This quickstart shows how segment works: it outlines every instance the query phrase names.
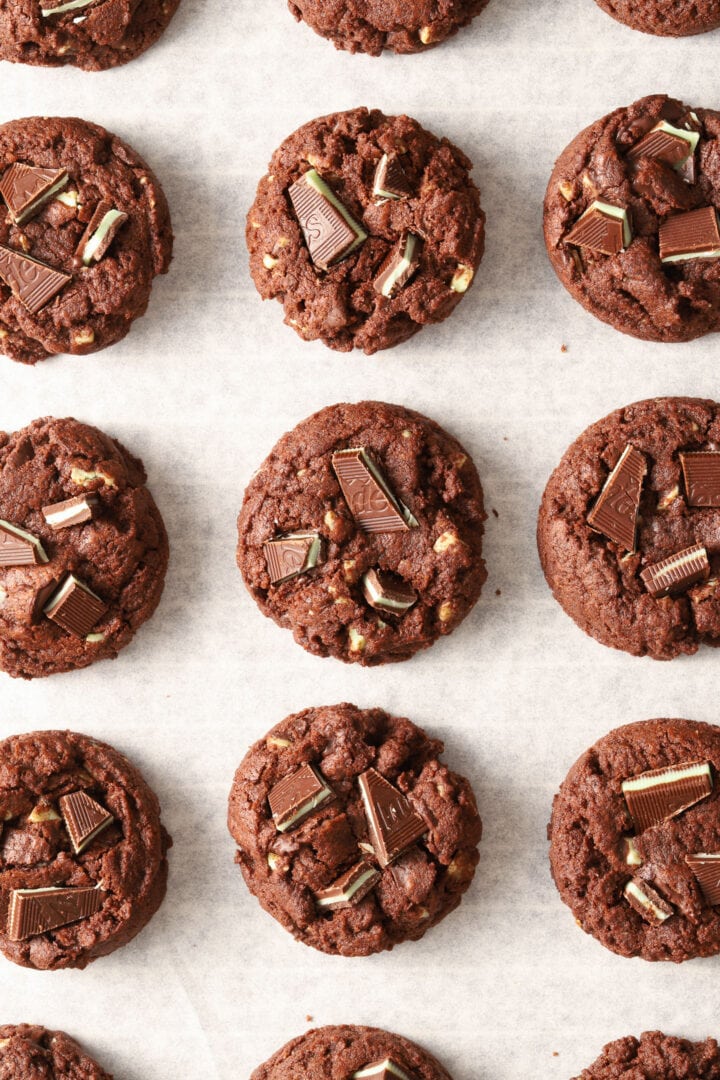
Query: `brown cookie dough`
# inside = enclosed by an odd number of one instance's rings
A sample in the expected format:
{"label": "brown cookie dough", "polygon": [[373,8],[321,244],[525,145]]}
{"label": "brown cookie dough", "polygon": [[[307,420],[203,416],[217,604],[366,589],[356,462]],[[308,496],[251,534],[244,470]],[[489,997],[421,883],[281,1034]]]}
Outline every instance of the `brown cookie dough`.
{"label": "brown cookie dough", "polygon": [[[30,678],[84,667],[100,659],[114,658],[154,612],[162,592],[168,560],[168,541],[161,516],[146,486],[143,464],[119,443],[92,427],[71,419],[44,418],[12,435],[0,432],[0,540],[8,540],[7,525],[22,530],[39,541],[48,562],[13,564],[14,556],[0,548],[0,668],[12,676]],[[71,632],[45,615],[45,607],[72,574],[98,597],[106,609],[84,633]],[[93,517],[55,529],[42,513],[44,508],[87,495]]]}
{"label": "brown cookie dough", "polygon": [[[360,108],[315,119],[292,134],[272,156],[268,174],[261,180],[246,225],[252,277],[263,299],[278,299],[284,306],[286,322],[305,340],[319,339],[339,352],[359,348],[369,354],[402,343],[425,325],[447,319],[470,285],[484,252],[484,214],[480,207],[480,193],[470,178],[471,161],[447,139],[438,139],[407,116],[387,117],[377,110]],[[314,262],[289,193],[294,183],[315,171],[367,237],[347,255],[323,269]],[[415,268],[407,282],[384,296],[376,285],[388,261],[408,235],[416,246]],[[400,171],[401,197],[374,195],[376,171],[384,154]],[[318,229],[318,217],[308,217],[310,231]]]}
{"label": "brown cookie dough", "polygon": [[[717,578],[720,561],[720,506],[698,505],[683,471],[683,456],[699,452],[717,454],[720,449],[720,405],[708,400],[685,398],[660,398],[639,402],[616,411],[589,427],[569,448],[547,483],[539,512],[537,542],[544,573],[556,599],[580,627],[603,644],[637,655],[666,659],[696,652],[702,643],[716,645],[720,639],[720,589]],[[590,527],[589,520],[614,468],[628,445],[639,452],[647,470],[642,481],[634,551]],[[694,584],[684,585],[681,579],[669,595],[653,596],[647,581],[648,569],[696,545],[705,547],[709,568]]]}
{"label": "brown cookie dough", "polygon": [[[31,364],[58,353],[87,354],[117,342],[127,334],[134,319],[146,313],[153,279],[169,269],[173,238],[167,201],[155,175],[131,148],[99,126],[78,119],[37,117],[0,124],[0,187],[14,164],[45,170],[65,170],[69,182],[21,225],[16,225],[7,211],[0,215],[0,246],[37,261],[72,278],[37,311],[32,311],[0,276],[0,350],[18,361]],[[85,266],[78,252],[88,226],[101,203],[126,216],[104,255]]]}
{"label": "brown cookie dough", "polygon": [[720,3],[716,0],[597,0],[598,4],[611,16],[634,29],[650,34],[662,36],[687,36],[706,32],[720,26]]}
{"label": "brown cookie dough", "polygon": [[112,1080],[112,1076],[91,1059],[75,1041],[63,1031],[52,1031],[36,1025],[0,1025],[0,1080]]}
{"label": "brown cookie dough", "polygon": [[0,0],[0,60],[47,66],[73,65],[91,71],[97,71],[121,65],[133,59],[150,47],[163,34],[179,4],[179,0],[88,0],[87,6],[70,8],[57,14],[49,13],[52,8],[63,8],[69,0]]}
{"label": "brown cookie dough", "polygon": [[[720,727],[687,720],[657,720],[630,724],[613,730],[577,759],[554,800],[549,830],[551,870],[562,900],[570,907],[579,926],[614,952],[651,961],[678,961],[720,953],[720,899],[705,894],[686,857],[702,853],[720,853],[720,791],[717,776],[720,765]],[[622,785],[652,770],[662,770],[690,763],[711,764],[710,793],[672,818],[646,821],[632,816],[633,796],[624,794]],[[624,891],[631,880],[643,890],[649,885],[653,901],[670,909],[662,922],[627,898]]]}
{"label": "brown cookie dough", "polygon": [[290,1041],[271,1058],[253,1072],[250,1080],[307,1080],[349,1080],[366,1067],[388,1059],[411,1080],[451,1080],[448,1073],[432,1055],[403,1037],[380,1029],[351,1025],[338,1025],[314,1029]]}
{"label": "brown cookie dough", "polygon": [[[286,718],[252,747],[237,770],[230,795],[228,827],[238,845],[237,858],[247,885],[263,907],[299,940],[323,952],[362,957],[420,937],[458,906],[475,873],[482,827],[471,785],[438,760],[444,746],[405,718],[394,717],[378,709],[361,710],[347,703],[335,706],[309,709]],[[308,765],[330,793],[312,810],[288,826],[278,811],[278,785],[289,777],[309,775]],[[388,852],[372,830],[366,792],[392,800],[396,817],[403,821],[402,839]],[[351,878],[328,896],[324,891],[350,873]]]}
{"label": "brown cookie dough", "polygon": [[664,1034],[660,1031],[644,1032],[639,1039],[629,1036],[614,1041],[606,1045],[598,1059],[575,1080],[658,1080],[720,1080],[720,1052],[716,1040],[712,1038],[696,1043]]}
{"label": "brown cookie dough", "polygon": [[[4,822],[0,840],[0,950],[14,963],[38,969],[79,968],[129,942],[149,921],[166,895],[167,867],[166,851],[172,842],[161,824],[159,802],[136,768],[114,748],[84,735],[66,731],[45,731],[9,738],[0,743],[0,816]],[[45,910],[34,916],[34,909],[52,901],[51,917],[62,918],[77,902],[75,896],[17,897],[16,890],[50,889],[93,891],[90,914],[42,932]],[[78,826],[73,827],[73,817],[81,823],[95,815],[113,817],[94,838],[77,845]],[[72,813],[78,792],[84,805],[89,797],[96,806]],[[64,799],[75,795],[69,805]]]}
{"label": "brown cookie dough", "polygon": [[[555,166],[547,190],[544,207],[545,240],[552,266],[565,287],[587,310],[620,331],[647,340],[677,342],[690,340],[720,329],[720,256],[691,258],[668,262],[660,259],[678,255],[675,245],[662,240],[671,219],[677,225],[680,215],[705,208],[710,215],[720,207],[720,112],[685,105],[664,95],[653,95],[614,111],[581,132],[562,153]],[[570,243],[568,238],[594,202],[627,214],[631,235],[601,235],[603,230],[584,221],[585,242]],[[660,123],[684,134],[667,139],[639,142]],[[672,165],[669,160],[688,150],[689,157]],[[689,151],[697,135],[697,149]]]}
{"label": "brown cookie dough", "polygon": [[484,9],[488,0],[389,0],[289,0],[288,7],[297,20],[303,20],[318,34],[332,41],[336,48],[378,56],[386,49],[402,54],[424,51],[454,35]]}
{"label": "brown cookie dough", "polygon": [[[239,517],[237,560],[247,587],[263,613],[294,632],[295,640],[311,653],[369,665],[404,660],[456,628],[476,603],[487,575],[482,555],[484,513],[482,491],[475,466],[461,445],[431,420],[411,410],[379,402],[333,405],[315,414],[284,435],[248,485]],[[342,490],[333,463],[335,452],[363,447],[395,496],[416,522],[407,527],[394,516],[371,533],[359,523]],[[269,542],[299,532],[320,538],[315,567],[283,578],[275,570]],[[407,592],[411,606],[405,611],[370,604],[365,585],[373,571],[386,575],[390,586]],[[385,501],[369,483],[352,497],[382,506]]]}

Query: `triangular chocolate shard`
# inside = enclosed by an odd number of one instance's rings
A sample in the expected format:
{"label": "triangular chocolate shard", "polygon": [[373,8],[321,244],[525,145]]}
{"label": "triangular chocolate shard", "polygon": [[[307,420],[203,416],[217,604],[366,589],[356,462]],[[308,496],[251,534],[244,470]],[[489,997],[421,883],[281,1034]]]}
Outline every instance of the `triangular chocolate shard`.
{"label": "triangular chocolate shard", "polygon": [[409,1072],[403,1068],[395,1061],[389,1057],[379,1061],[375,1061],[352,1074],[352,1080],[383,1080],[415,1080],[415,1074]]}
{"label": "triangular chocolate shard", "polygon": [[87,848],[93,840],[111,824],[114,818],[108,811],[83,791],[77,791],[60,798],[59,806],[75,852],[79,854]]}
{"label": "triangular chocolate shard", "polygon": [[685,860],[698,882],[705,898],[709,905],[714,906],[720,904],[720,853],[698,853],[685,856]]}
{"label": "triangular chocolate shard", "polygon": [[639,833],[681,813],[709,796],[714,788],[710,762],[685,762],[685,763],[645,772],[622,782],[621,788],[629,811]]}
{"label": "triangular chocolate shard", "polygon": [[48,558],[39,540],[31,534],[4,520],[0,520],[0,566],[11,566],[43,564],[48,562]]}
{"label": "triangular chocolate shard", "polygon": [[429,830],[426,822],[412,807],[408,799],[375,769],[371,767],[358,778],[375,854],[383,869]]}
{"label": "triangular chocolate shard", "polygon": [[0,194],[6,203],[11,218],[16,225],[21,225],[41,209],[43,205],[68,183],[68,173],[63,169],[53,169],[39,168],[16,162],[3,172],[0,182]]}
{"label": "triangular chocolate shard", "polygon": [[41,262],[4,245],[0,244],[0,277],[31,314],[36,314],[67,284],[72,280],[72,276],[57,270]]}

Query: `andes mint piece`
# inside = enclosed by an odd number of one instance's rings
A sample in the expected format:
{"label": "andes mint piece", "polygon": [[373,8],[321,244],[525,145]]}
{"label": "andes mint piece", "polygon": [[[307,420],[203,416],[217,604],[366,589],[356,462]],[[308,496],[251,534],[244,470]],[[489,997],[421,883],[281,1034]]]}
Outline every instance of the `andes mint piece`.
{"label": "andes mint piece", "polygon": [[601,533],[628,551],[633,551],[635,547],[636,523],[643,481],[647,468],[647,463],[644,455],[628,444],[623,451],[617,463],[608,477],[600,495],[586,520],[591,528]]}
{"label": "andes mint piece", "polygon": [[376,770],[371,768],[360,775],[358,779],[375,855],[382,867],[386,867],[429,829],[424,820],[412,807],[408,799]]}
{"label": "andes mint piece", "polygon": [[320,536],[315,533],[296,533],[283,536],[267,541],[262,545],[270,578],[271,584],[278,584],[303,573],[315,567],[320,559],[322,544]]}
{"label": "andes mint piece", "polygon": [[65,169],[42,169],[15,162],[3,173],[0,182],[0,194],[6,203],[11,219],[16,225],[20,225],[32,217],[58,192],[67,185],[69,178]]}
{"label": "andes mint piece", "polygon": [[565,243],[597,251],[610,255],[616,254],[628,247],[632,239],[632,232],[627,209],[595,199],[577,221],[565,238]]}
{"label": "andes mint piece", "polygon": [[399,290],[406,286],[419,267],[422,244],[422,240],[413,234],[408,232],[400,239],[383,264],[374,282],[374,290],[386,298],[390,298]]}
{"label": "andes mint piece", "polygon": [[57,5],[46,8],[42,8],[41,13],[43,17],[48,17],[52,15],[61,14],[70,11],[84,8],[97,1],[95,0],[66,0]]}
{"label": "andes mint piece", "polygon": [[93,261],[97,262],[104,256],[120,228],[128,218],[128,215],[113,208],[109,201],[103,200],[98,205],[76,249],[75,255],[85,266],[89,266]]}
{"label": "andes mint piece", "polygon": [[373,569],[364,574],[362,579],[364,596],[370,606],[378,610],[399,614],[403,614],[412,607],[417,600],[417,594],[410,586],[403,582],[398,583],[388,575]]}
{"label": "andes mint piece", "polygon": [[367,239],[367,234],[353,218],[315,169],[310,169],[287,190],[303,232],[313,263],[324,270],[348,256]]}
{"label": "andes mint piece", "polygon": [[652,925],[659,925],[674,914],[674,908],[645,880],[635,877],[625,885],[623,893],[630,906],[648,922]]}
{"label": "andes mint piece", "polygon": [[685,860],[692,871],[708,904],[714,906],[720,904],[720,853],[697,853],[686,855]]}
{"label": "andes mint piece", "polygon": [[59,798],[59,807],[76,855],[82,853],[98,835],[106,829],[114,820],[113,815],[83,791],[77,791]]}
{"label": "andes mint piece", "polygon": [[713,789],[713,780],[710,762],[687,762],[664,768],[648,771],[623,782],[621,787],[629,811],[638,832],[642,832],[649,828],[675,816],[709,796]]}
{"label": "andes mint piece", "polygon": [[633,837],[627,836],[623,838],[623,859],[626,864],[632,866],[637,866],[642,865],[643,859],[635,844]]}
{"label": "andes mint piece", "polygon": [[702,451],[698,452],[684,453],[680,455],[684,478],[687,502],[690,506],[713,507],[720,507],[720,451]]}
{"label": "andes mint piece", "polygon": [[633,164],[643,157],[654,159],[675,167],[684,163],[694,152],[699,140],[699,132],[676,127],[662,119],[657,125],[643,136],[627,153],[627,159]]}
{"label": "andes mint piece", "polygon": [[19,528],[4,520],[0,519],[0,566],[36,565],[48,563],[48,558],[39,539],[24,530]]}
{"label": "andes mint piece", "polygon": [[362,1078],[374,1078],[374,1080],[416,1080],[415,1075],[407,1072],[402,1068],[391,1058],[385,1058],[385,1059],[369,1064],[362,1069],[353,1073],[352,1076],[353,1080],[362,1080]]}
{"label": "andes mint piece", "polygon": [[74,525],[80,524],[92,519],[94,510],[97,504],[97,499],[91,495],[81,495],[42,508],[43,515],[47,523],[56,531]]}
{"label": "andes mint piece", "polygon": [[317,905],[322,908],[339,909],[347,908],[359,902],[370,892],[381,876],[379,871],[364,860],[360,861],[329,886],[315,893]]}
{"label": "andes mint piece", "polygon": [[0,243],[0,277],[8,286],[14,295],[32,314],[36,314],[67,284],[72,280],[72,276],[57,270]]}
{"label": "andes mint piece", "polygon": [[333,793],[317,770],[309,764],[305,764],[292,774],[286,777],[273,787],[268,796],[272,816],[278,831],[285,832],[299,824],[314,810],[327,800],[333,797]]}
{"label": "andes mint piece", "polygon": [[412,196],[414,192],[409,180],[397,156],[393,155],[383,154],[375,170],[373,185],[373,196],[381,198],[401,200]]}
{"label": "andes mint piece", "polygon": [[69,574],[61,586],[51,597],[43,610],[46,616],[67,631],[79,637],[86,637],[108,609],[107,605],[93,592],[73,575]]}
{"label": "andes mint piece", "polygon": [[649,593],[656,598],[683,591],[692,585],[709,577],[710,567],[705,546],[696,544],[642,570],[640,575]]}
{"label": "andes mint piece", "polygon": [[665,263],[688,261],[701,258],[708,259],[720,258],[720,226],[716,209],[711,206],[672,215],[659,226],[659,248],[661,261]]}
{"label": "andes mint piece", "polygon": [[69,924],[92,915],[101,908],[105,894],[99,887],[65,888],[60,886],[36,889],[17,889],[12,891],[8,916],[8,936],[11,941],[20,941],[43,933],[51,929]]}
{"label": "andes mint piece", "polygon": [[335,452],[332,457],[332,465],[345,498],[356,522],[364,532],[375,533],[402,531],[419,524],[407,508],[392,493],[380,471],[365,448],[352,448]]}

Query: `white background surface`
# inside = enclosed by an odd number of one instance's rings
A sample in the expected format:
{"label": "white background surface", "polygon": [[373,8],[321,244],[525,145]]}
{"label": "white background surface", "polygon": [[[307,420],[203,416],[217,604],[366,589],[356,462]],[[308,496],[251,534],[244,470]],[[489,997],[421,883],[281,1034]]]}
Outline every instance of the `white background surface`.
{"label": "white background surface", "polygon": [[[664,89],[692,104],[718,108],[717,33],[683,41],[651,39],[613,22],[590,0],[493,0],[472,28],[425,56],[371,58],[340,53],[291,18],[282,0],[185,0],[165,38],[143,58],[118,71],[98,75],[0,65],[0,121],[33,114],[80,115],[113,129],[145,155],[167,189],[176,231],[175,259],[169,276],[156,282],[150,309],[123,343],[89,358],[58,358],[29,369],[0,356],[0,427],[12,430],[43,414],[74,415],[118,436],[143,458],[170,535],[172,556],[165,594],[157,614],[115,662],[25,685],[0,674],[0,736],[43,727],[70,727],[109,740],[139,764],[159,795],[173,840],[169,894],[159,913],[135,942],[81,972],[33,973],[0,959],[1,1019],[36,1022],[73,1032],[119,1080],[246,1080],[255,1066],[313,1021],[373,1023],[417,1039],[438,1055],[456,1080],[567,1080],[593,1061],[605,1040],[655,1027],[696,1038],[716,1033],[719,959],[664,966],[616,958],[577,929],[549,879],[545,833],[552,796],[574,758],[613,725],[660,715],[718,721],[717,656],[709,652],[664,665],[611,652],[585,637],[554,603],[543,581],[534,545],[535,514],[544,483],[568,443],[589,423],[632,400],[672,392],[718,397],[716,340],[676,346],[637,343],[600,324],[575,304],[556,281],[543,250],[540,219],[542,194],[555,157],[578,130],[612,108]],[[455,634],[408,663],[367,671],[311,657],[253,607],[234,564],[235,518],[246,481],[281,434],[320,406],[367,397],[403,403],[431,415],[463,441],[478,465],[490,507],[486,551],[490,577],[478,607]],[[249,744],[290,711],[343,700],[403,713],[446,740],[448,764],[472,778],[485,824],[480,871],[461,908],[420,942],[360,961],[326,957],[294,942],[249,896],[234,863],[224,812],[233,771]],[[244,216],[274,147],[297,126],[315,116],[360,104],[407,113],[460,144],[473,160],[488,217],[486,254],[474,286],[451,319],[388,354],[347,356],[302,341],[282,323],[280,306],[260,303],[246,269]]]}

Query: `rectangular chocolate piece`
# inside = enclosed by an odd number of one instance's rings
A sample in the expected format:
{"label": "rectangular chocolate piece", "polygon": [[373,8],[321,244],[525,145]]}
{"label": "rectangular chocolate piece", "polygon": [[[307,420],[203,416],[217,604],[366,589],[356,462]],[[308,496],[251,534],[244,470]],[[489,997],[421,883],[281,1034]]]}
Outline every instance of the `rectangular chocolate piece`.
{"label": "rectangular chocolate piece", "polygon": [[712,205],[698,209],[672,215],[661,223],[659,231],[659,248],[661,261],[668,263],[686,261],[699,258],[711,259],[720,258],[720,226],[716,209]]}
{"label": "rectangular chocolate piece", "polygon": [[358,781],[369,826],[370,836],[376,856],[382,867],[386,867],[412,844],[428,831],[427,823],[412,807],[408,799],[376,770],[371,768],[359,776]]}
{"label": "rectangular chocolate piece", "polygon": [[71,573],[45,606],[44,611],[46,616],[67,631],[79,637],[86,637],[108,609],[106,604]]}
{"label": "rectangular chocolate piece", "polygon": [[278,584],[308,571],[317,565],[321,555],[322,543],[321,537],[316,533],[297,533],[274,538],[264,543],[263,548],[271,584]]}
{"label": "rectangular chocolate piece", "polygon": [[288,194],[303,232],[307,246],[314,264],[324,270],[346,257],[367,239],[367,234],[349,213],[315,169],[310,169],[288,189]]}
{"label": "rectangular chocolate piece", "polygon": [[65,169],[43,169],[17,162],[7,168],[0,179],[0,194],[6,203],[12,221],[17,225],[21,225],[36,213],[58,192],[67,185],[69,177]]}
{"label": "rectangular chocolate piece", "polygon": [[417,602],[417,593],[403,581],[396,581],[380,571],[373,569],[365,574],[362,579],[364,596],[370,606],[381,611],[399,615],[404,613]]}
{"label": "rectangular chocolate piece", "polygon": [[649,593],[656,598],[683,591],[694,584],[707,579],[710,573],[710,566],[705,547],[697,544],[642,570],[640,575]]}
{"label": "rectangular chocolate piece", "polygon": [[710,507],[720,507],[720,451],[704,451],[700,452],[685,453],[680,455],[685,484],[686,499],[689,506]]}
{"label": "rectangular chocolate piece", "polygon": [[720,853],[698,853],[685,856],[685,860],[699,884],[704,897],[709,905],[713,906],[720,905]]}
{"label": "rectangular chocolate piece", "polygon": [[92,262],[98,262],[106,253],[118,231],[127,219],[128,215],[115,209],[109,201],[103,200],[98,205],[76,249],[76,256],[85,266],[89,266]]}
{"label": "rectangular chocolate piece", "polygon": [[599,497],[587,518],[588,525],[628,551],[633,551],[635,547],[636,523],[643,481],[647,468],[647,463],[644,455],[628,444],[623,451],[617,463],[608,478]]}
{"label": "rectangular chocolate piece", "polygon": [[401,237],[383,264],[378,275],[374,281],[374,290],[386,298],[390,298],[407,285],[419,267],[422,247],[422,239],[409,232]]}
{"label": "rectangular chocolate piece", "polygon": [[32,314],[36,314],[72,280],[72,276],[60,271],[0,243],[0,277],[11,290],[13,294]]}
{"label": "rectangular chocolate piece", "polygon": [[57,531],[67,527],[83,523],[92,519],[97,500],[93,495],[80,495],[57,503],[42,507],[42,512],[47,524]]}
{"label": "rectangular chocolate piece", "polygon": [[7,931],[10,941],[19,941],[42,934],[48,930],[69,924],[92,915],[101,908],[106,893],[96,887],[65,888],[61,886],[37,889],[12,890],[10,900]]}
{"label": "rectangular chocolate piece", "polygon": [[636,877],[626,884],[623,893],[630,906],[646,921],[652,925],[659,925],[674,914],[674,908],[646,881]]}
{"label": "rectangular chocolate piece", "polygon": [[392,493],[379,469],[365,448],[353,448],[336,452],[332,455],[332,465],[349,508],[356,522],[364,532],[373,533],[404,531],[411,527],[416,527],[418,523],[410,512]]}
{"label": "rectangular chocolate piece", "polygon": [[414,192],[406,174],[397,156],[393,155],[383,154],[375,170],[373,185],[373,196],[379,198],[400,200],[412,196]]}
{"label": "rectangular chocolate piece", "polygon": [[12,566],[46,564],[49,560],[39,539],[26,531],[0,518],[0,566]]}
{"label": "rectangular chocolate piece", "polygon": [[357,864],[326,888],[315,893],[316,901],[319,907],[335,910],[346,908],[358,903],[371,891],[381,876],[379,871],[366,861],[360,860]]}
{"label": "rectangular chocolate piece", "polygon": [[76,791],[59,799],[59,807],[75,852],[79,854],[87,848],[97,836],[107,828],[114,820],[113,815],[83,791]]}
{"label": "rectangular chocolate piece", "polygon": [[407,1072],[391,1058],[386,1058],[379,1061],[374,1062],[355,1072],[352,1075],[353,1080],[416,1080],[415,1074]]}
{"label": "rectangular chocolate piece", "polygon": [[677,765],[645,772],[623,782],[621,788],[629,811],[639,833],[679,814],[709,796],[713,789],[713,778],[710,762],[686,762]]}
{"label": "rectangular chocolate piece", "polygon": [[632,239],[632,233],[627,209],[595,199],[577,221],[565,238],[565,243],[589,249],[610,255],[616,254],[628,247]]}
{"label": "rectangular chocolate piece", "polygon": [[284,778],[272,788],[268,796],[271,813],[278,831],[285,832],[297,826],[313,811],[329,799],[333,797],[333,793],[320,774],[312,765],[305,764],[292,774]]}

